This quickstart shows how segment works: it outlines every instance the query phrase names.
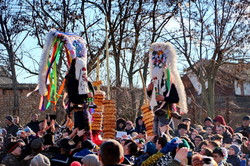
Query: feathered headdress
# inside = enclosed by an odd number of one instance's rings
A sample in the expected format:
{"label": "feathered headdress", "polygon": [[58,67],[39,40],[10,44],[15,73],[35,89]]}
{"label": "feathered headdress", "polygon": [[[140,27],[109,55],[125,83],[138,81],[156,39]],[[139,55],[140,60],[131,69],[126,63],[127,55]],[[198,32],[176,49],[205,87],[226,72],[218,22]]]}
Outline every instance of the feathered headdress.
{"label": "feathered headdress", "polygon": [[[181,80],[180,75],[177,68],[177,59],[175,50],[172,45],[173,44],[161,42],[154,42],[156,43],[152,43],[149,51],[150,73],[150,75],[155,87],[152,94],[150,103],[151,107],[153,107],[157,105],[157,103],[155,97],[156,93],[163,94],[167,87],[170,92],[170,90],[171,84],[174,83],[176,87],[180,99],[179,102],[180,112],[183,113],[187,113],[186,95],[185,91],[184,86]],[[155,92],[155,88],[156,90],[158,86],[158,92]],[[161,88],[163,83],[164,84],[163,88]],[[164,82],[161,81],[163,80]]]}
{"label": "feathered headdress", "polygon": [[[62,52],[64,47],[68,67],[70,67],[72,59],[76,59],[75,68],[75,75],[77,80],[82,81],[83,77],[79,75],[84,72],[87,75],[87,53],[86,42],[79,36],[75,34],[71,33],[65,33],[52,29],[47,36],[46,43],[43,48],[40,64],[38,82],[39,92],[41,96],[40,105],[40,110],[45,110],[44,106],[43,108],[44,97],[47,97],[48,101],[46,109],[50,106],[51,103],[56,104],[64,88],[65,80],[63,82],[61,86],[57,92],[57,65],[59,61]],[[80,93],[80,94],[87,93],[81,86],[80,84],[78,88]]]}

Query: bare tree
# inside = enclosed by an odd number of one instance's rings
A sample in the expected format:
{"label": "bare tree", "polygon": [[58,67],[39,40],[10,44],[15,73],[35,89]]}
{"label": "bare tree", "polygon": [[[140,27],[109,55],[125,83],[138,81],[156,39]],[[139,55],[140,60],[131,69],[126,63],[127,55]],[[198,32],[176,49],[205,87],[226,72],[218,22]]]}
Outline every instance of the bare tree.
{"label": "bare tree", "polygon": [[179,28],[176,30],[168,30],[171,42],[174,43],[179,52],[183,55],[186,62],[186,66],[194,72],[202,85],[202,96],[209,116],[214,117],[215,103],[215,81],[217,77],[217,73],[220,66],[225,62],[227,62],[236,58],[245,58],[247,55],[249,40],[249,26],[247,26],[247,9],[249,5],[246,1],[241,1],[237,2],[233,0],[215,0],[211,1],[207,0],[189,0],[184,3],[179,5],[180,11],[175,21],[179,23]]}
{"label": "bare tree", "polygon": [[[15,115],[19,115],[19,94],[17,90],[17,86],[18,82],[17,81],[16,66],[16,62],[18,58],[17,53],[17,52],[23,42],[17,42],[20,40],[22,41],[26,39],[27,35],[29,32],[26,26],[24,25],[30,22],[26,20],[22,13],[24,9],[19,5],[19,1],[13,4],[12,5],[9,1],[1,0],[1,4],[0,9],[1,7],[0,16],[0,47],[2,54],[1,59],[1,63],[6,66],[11,73],[13,90],[14,90],[14,98],[13,102],[14,102],[12,112]],[[20,37],[20,33],[25,33],[24,37]]]}

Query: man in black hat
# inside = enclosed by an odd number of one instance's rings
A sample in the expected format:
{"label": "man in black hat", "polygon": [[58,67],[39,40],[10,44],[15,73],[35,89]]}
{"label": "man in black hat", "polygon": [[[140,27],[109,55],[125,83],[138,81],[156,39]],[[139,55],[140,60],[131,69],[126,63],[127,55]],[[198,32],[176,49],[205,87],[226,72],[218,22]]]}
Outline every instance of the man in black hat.
{"label": "man in black hat", "polygon": [[189,137],[188,134],[189,130],[189,126],[188,125],[184,123],[180,123],[178,126],[178,132],[176,136],[180,137],[185,136]]}
{"label": "man in black hat", "polygon": [[9,115],[5,117],[5,123],[7,127],[5,128],[7,132],[7,135],[12,134],[10,135],[16,136],[16,134],[18,130],[18,126],[14,124],[14,118],[10,115]]}
{"label": "man in black hat", "polygon": [[248,115],[247,115],[243,117],[242,120],[242,125],[239,127],[235,129],[235,133],[242,131],[247,132],[250,130],[250,116]]}

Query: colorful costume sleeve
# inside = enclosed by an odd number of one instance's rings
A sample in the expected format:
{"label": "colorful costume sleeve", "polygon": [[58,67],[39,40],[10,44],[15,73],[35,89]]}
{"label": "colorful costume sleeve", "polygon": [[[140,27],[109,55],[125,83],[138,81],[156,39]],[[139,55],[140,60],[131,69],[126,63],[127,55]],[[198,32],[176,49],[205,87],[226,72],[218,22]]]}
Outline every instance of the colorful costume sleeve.
{"label": "colorful costume sleeve", "polygon": [[[40,62],[39,74],[38,81],[39,92],[41,96],[39,108],[40,110],[44,110],[48,109],[51,104],[56,105],[58,100],[61,95],[63,91],[66,80],[62,80],[62,83],[60,87],[57,87],[59,80],[57,73],[61,69],[58,69],[58,64],[61,57],[65,58],[67,62],[67,67],[73,70],[73,67],[75,72],[71,73],[75,80],[76,80],[80,83],[76,86],[77,94],[87,94],[89,89],[88,88],[88,83],[84,79],[83,75],[87,75],[87,53],[86,42],[79,36],[75,34],[71,33],[65,33],[52,29],[48,35],[42,52],[42,56]],[[44,107],[44,101],[46,97],[48,101],[46,107]],[[73,58],[75,64],[71,64]],[[60,56],[64,54],[66,56]],[[54,105],[54,109],[56,108]]]}

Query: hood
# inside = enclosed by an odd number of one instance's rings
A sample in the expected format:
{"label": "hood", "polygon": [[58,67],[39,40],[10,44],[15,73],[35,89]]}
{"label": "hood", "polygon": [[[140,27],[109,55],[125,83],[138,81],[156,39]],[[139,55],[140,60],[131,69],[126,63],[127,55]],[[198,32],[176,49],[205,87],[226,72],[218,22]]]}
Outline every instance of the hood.
{"label": "hood", "polygon": [[[125,129],[126,125],[126,120],[122,118],[118,118],[120,119],[117,119],[116,124],[116,130],[121,131],[123,131]],[[124,124],[122,128],[119,127],[119,124],[122,123]]]}
{"label": "hood", "polygon": [[224,117],[220,115],[217,115],[214,119],[214,121],[217,121],[221,123],[219,124],[226,125],[226,123]]}

